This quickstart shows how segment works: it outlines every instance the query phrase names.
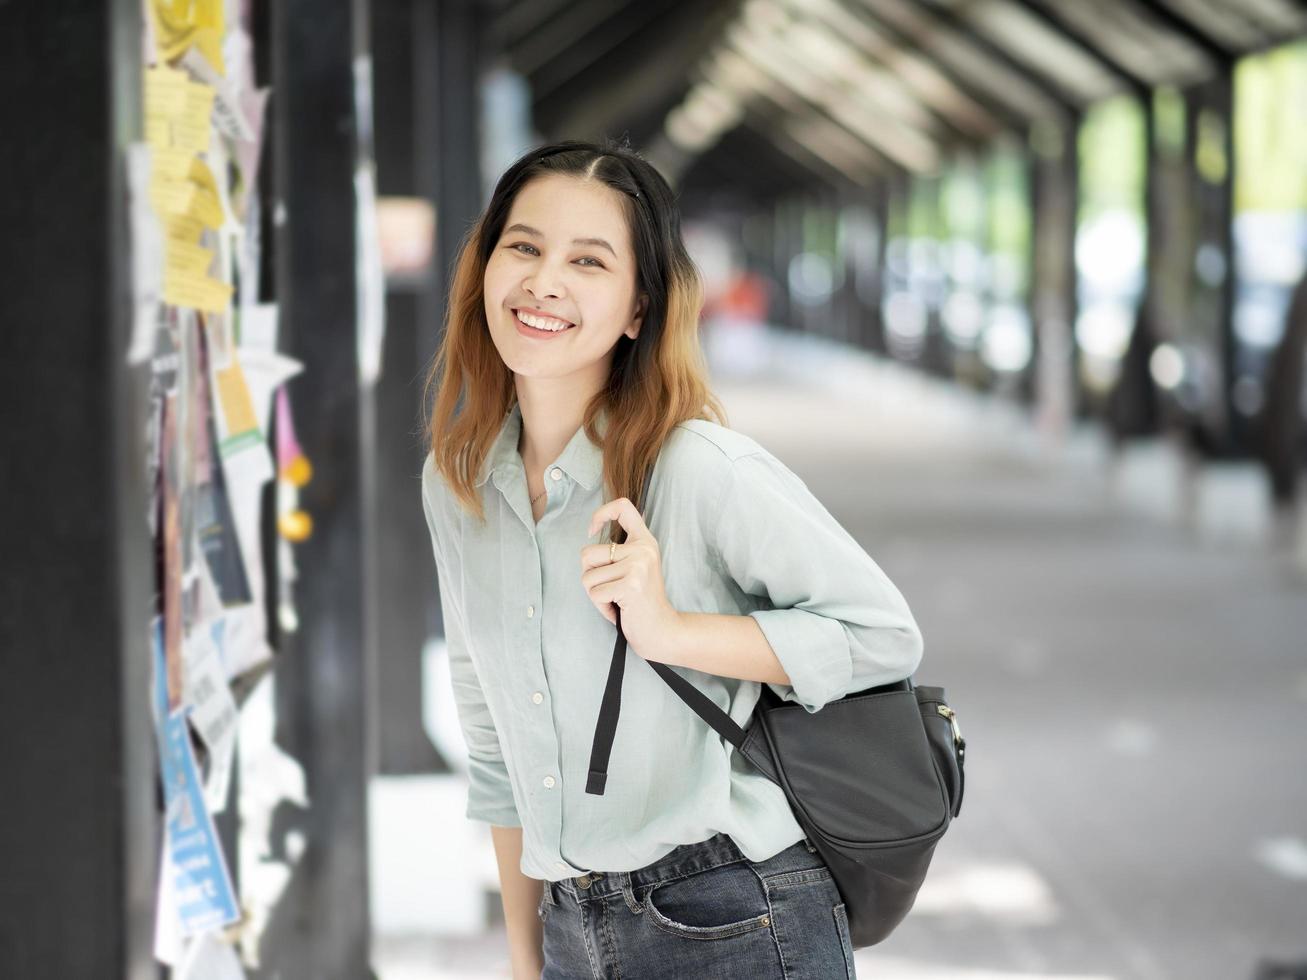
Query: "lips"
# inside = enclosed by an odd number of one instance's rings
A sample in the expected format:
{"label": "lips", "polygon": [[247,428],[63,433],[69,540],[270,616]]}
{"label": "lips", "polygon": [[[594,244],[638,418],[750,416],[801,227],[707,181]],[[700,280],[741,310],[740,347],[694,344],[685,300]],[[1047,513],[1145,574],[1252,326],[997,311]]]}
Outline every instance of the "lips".
{"label": "lips", "polygon": [[535,339],[547,339],[559,336],[573,329],[574,324],[555,330],[551,330],[533,327],[521,319],[515,312],[513,316],[517,331],[521,335]]}
{"label": "lips", "polygon": [[576,325],[563,317],[554,314],[528,307],[521,307],[519,308],[512,308],[511,312],[515,314],[524,313],[533,317],[554,320],[567,324],[569,328]]}

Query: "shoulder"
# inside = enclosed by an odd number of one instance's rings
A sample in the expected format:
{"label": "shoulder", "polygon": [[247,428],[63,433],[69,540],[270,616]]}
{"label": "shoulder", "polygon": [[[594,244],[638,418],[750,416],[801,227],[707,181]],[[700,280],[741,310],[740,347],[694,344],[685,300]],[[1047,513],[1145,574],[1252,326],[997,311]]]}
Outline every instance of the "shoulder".
{"label": "shoulder", "polygon": [[673,427],[665,442],[663,451],[677,466],[695,466],[706,467],[720,473],[729,472],[737,459],[758,454],[770,455],[763,446],[750,436],[709,420],[696,418],[684,421]]}
{"label": "shoulder", "polygon": [[694,485],[705,491],[715,500],[744,496],[772,502],[778,495],[795,499],[807,499],[812,495],[805,482],[788,465],[755,439],[743,433],[705,419],[691,419],[674,426],[665,443],[663,455],[669,458],[665,466],[675,480]]}
{"label": "shoulder", "polygon": [[424,505],[430,517],[443,516],[445,512],[445,506],[448,494],[448,488],[443,477],[436,466],[433,452],[428,452],[423,465],[421,475],[421,492]]}
{"label": "shoulder", "polygon": [[424,498],[442,488],[443,482],[435,464],[434,452],[429,451],[424,461],[421,473],[421,485]]}
{"label": "shoulder", "polygon": [[654,479],[661,497],[672,500],[673,509],[690,508],[705,522],[714,519],[726,494],[742,482],[752,487],[761,477],[764,483],[769,474],[788,472],[782,463],[758,441],[743,433],[709,420],[691,419],[675,425],[664,441]]}

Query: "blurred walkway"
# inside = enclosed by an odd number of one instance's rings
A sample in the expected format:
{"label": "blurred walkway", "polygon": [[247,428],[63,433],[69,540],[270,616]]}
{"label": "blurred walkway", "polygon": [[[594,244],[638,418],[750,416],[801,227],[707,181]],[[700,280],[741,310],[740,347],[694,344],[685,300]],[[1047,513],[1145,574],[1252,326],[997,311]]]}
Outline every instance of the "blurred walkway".
{"label": "blurred walkway", "polygon": [[[1259,957],[1307,961],[1307,785],[1300,753],[1307,742],[1307,586],[1296,551],[1266,545],[1273,533],[1252,468],[1229,467],[1203,476],[1186,506],[1165,450],[1133,448],[1113,471],[1100,438],[1088,428],[1055,453],[1043,449],[1020,412],[840,348],[771,335],[760,346],[708,338],[716,385],[735,427],[752,435],[793,468],[898,584],[916,613],[927,642],[918,682],[945,686],[971,750],[963,813],[944,840],[913,914],[888,942],[858,953],[859,975],[880,980],[1155,980],[1251,980]],[[501,931],[472,939],[378,941],[376,961],[382,980],[507,976]]]}

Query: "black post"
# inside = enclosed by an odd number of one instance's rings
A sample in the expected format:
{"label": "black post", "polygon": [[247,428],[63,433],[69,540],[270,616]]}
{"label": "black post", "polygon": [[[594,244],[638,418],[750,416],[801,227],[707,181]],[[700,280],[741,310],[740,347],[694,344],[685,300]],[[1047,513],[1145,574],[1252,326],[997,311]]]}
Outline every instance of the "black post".
{"label": "black post", "polygon": [[1077,309],[1075,251],[1078,157],[1076,123],[1068,125],[1049,124],[1035,135],[1030,172],[1033,230],[1029,300],[1034,339],[1032,369],[1027,371],[1041,428],[1058,438],[1064,435],[1070,423],[1081,414],[1074,328]]}
{"label": "black post", "polygon": [[146,979],[156,973],[151,952],[160,837],[149,691],[153,567],[147,518],[145,397],[147,365],[127,366],[132,307],[124,148],[142,133],[140,4],[129,0],[63,3],[0,4],[0,131],[7,135],[0,167],[0,261],[7,272],[0,300],[0,403],[6,423],[0,433],[0,543],[6,568],[0,595],[0,639],[5,675],[0,688],[0,739],[6,795],[0,816],[0,976]]}
{"label": "black post", "polygon": [[355,275],[357,262],[355,172],[360,146],[366,149],[369,121],[356,115],[355,66],[367,48],[365,4],[321,4],[306,0],[287,0],[272,7],[274,176],[277,202],[276,278],[283,349],[304,363],[305,371],[289,383],[299,439],[314,468],[313,480],[301,490],[301,504],[314,520],[313,535],[297,547],[299,630],[283,636],[277,660],[277,742],[304,768],[309,807],[295,818],[306,847],[260,946],[263,976],[338,978],[368,977],[369,938],[366,792],[372,751],[367,712],[371,683],[364,600],[364,469],[369,446],[366,422],[370,414],[360,379],[356,334],[361,310]]}
{"label": "black post", "polygon": [[[386,329],[382,373],[376,386],[376,492],[375,531],[370,544],[377,576],[369,583],[376,612],[378,705],[384,707],[377,716],[380,774],[399,774],[449,771],[422,727],[422,648],[428,634],[426,607],[436,593],[430,550],[414,546],[427,534],[418,496],[419,473],[426,450],[418,422],[423,374],[417,312],[422,293],[432,288],[429,277],[386,287]],[[417,196],[417,148],[423,130],[435,125],[415,112],[415,72],[419,64],[433,56],[434,38],[417,28],[413,0],[377,0],[371,13],[375,48],[386,53],[376,61],[376,144],[378,191],[381,195]]]}

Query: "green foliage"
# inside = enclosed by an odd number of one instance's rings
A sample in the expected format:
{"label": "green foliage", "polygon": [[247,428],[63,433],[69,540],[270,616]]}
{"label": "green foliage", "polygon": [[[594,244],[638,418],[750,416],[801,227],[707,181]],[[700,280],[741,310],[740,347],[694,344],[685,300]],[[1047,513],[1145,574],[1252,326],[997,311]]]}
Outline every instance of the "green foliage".
{"label": "green foliage", "polygon": [[1235,201],[1238,210],[1307,210],[1307,41],[1300,41],[1239,61],[1235,74]]}

